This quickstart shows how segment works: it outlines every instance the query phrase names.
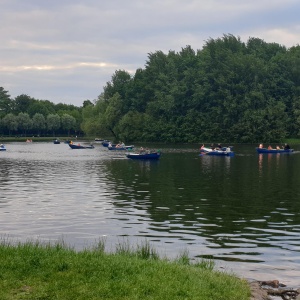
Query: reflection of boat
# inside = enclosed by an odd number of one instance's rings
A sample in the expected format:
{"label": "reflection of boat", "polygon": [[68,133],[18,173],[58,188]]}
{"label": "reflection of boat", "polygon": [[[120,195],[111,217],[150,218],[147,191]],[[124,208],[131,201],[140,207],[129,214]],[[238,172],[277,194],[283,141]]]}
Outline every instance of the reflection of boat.
{"label": "reflection of boat", "polygon": [[60,141],[58,139],[54,139],[53,142],[55,144],[60,144]]}
{"label": "reflection of boat", "polygon": [[4,144],[1,144],[0,147],[0,151],[6,151],[6,148]]}
{"label": "reflection of boat", "polygon": [[134,147],[134,145],[126,146],[121,146],[115,145],[117,146],[113,145],[115,146],[108,146],[107,148],[110,150],[118,150],[116,151],[125,150],[132,150]]}
{"label": "reflection of boat", "polygon": [[234,152],[232,151],[232,147],[223,147],[220,149],[213,149],[202,146],[200,149],[201,154],[200,152],[201,157],[203,155],[221,156],[234,156]]}
{"label": "reflection of boat", "polygon": [[291,153],[295,150],[291,149],[273,149],[261,148],[257,147],[256,149],[257,153],[272,153],[276,154],[281,153],[279,154],[284,153]]}
{"label": "reflection of boat", "polygon": [[73,149],[94,149],[94,146],[92,145],[86,146],[79,144],[77,144],[69,143],[70,148]]}
{"label": "reflection of boat", "polygon": [[159,159],[161,155],[161,153],[159,152],[155,152],[147,153],[143,152],[141,153],[128,153],[125,155],[129,158],[134,159]]}

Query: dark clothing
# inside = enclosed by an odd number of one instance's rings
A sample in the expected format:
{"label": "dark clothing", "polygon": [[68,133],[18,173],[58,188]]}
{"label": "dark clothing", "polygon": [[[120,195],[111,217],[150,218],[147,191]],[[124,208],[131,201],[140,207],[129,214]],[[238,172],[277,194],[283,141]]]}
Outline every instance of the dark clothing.
{"label": "dark clothing", "polygon": [[287,144],[285,144],[284,149],[285,150],[289,150],[290,148],[291,147]]}

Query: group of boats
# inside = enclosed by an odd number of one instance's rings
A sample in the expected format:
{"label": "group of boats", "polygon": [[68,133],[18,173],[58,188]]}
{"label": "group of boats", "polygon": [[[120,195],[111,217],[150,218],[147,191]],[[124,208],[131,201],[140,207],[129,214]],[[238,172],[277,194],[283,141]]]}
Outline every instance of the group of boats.
{"label": "group of boats", "polygon": [[135,149],[134,145],[125,145],[125,144],[121,142],[117,144],[112,144],[111,141],[103,140],[102,142],[102,146],[107,148],[108,150],[113,151],[111,150],[118,151],[127,151],[126,156],[127,158],[134,159],[149,159],[153,160],[155,159],[159,159],[161,155],[161,151],[150,151],[149,149],[145,149],[141,147],[138,152],[131,152],[135,150]]}
{"label": "group of boats", "polygon": [[[145,149],[141,147],[138,151],[134,151],[135,149],[134,145],[129,145],[127,146],[123,143],[113,144],[109,141],[105,140],[96,140],[95,138],[95,142],[101,142],[103,147],[107,147],[108,150],[121,151],[127,151],[126,156],[127,158],[136,159],[159,159],[161,155],[161,151],[152,151],[147,148]],[[233,146],[222,147],[219,143],[216,147],[212,145],[209,147],[202,145],[200,149],[200,156],[206,155],[211,156],[234,156]],[[281,148],[277,145],[275,149],[270,146],[266,148],[261,144],[256,149],[257,153],[262,154],[266,153],[271,154],[291,153],[295,151],[287,144],[286,144]],[[92,144],[88,145],[83,145],[79,143],[74,143],[68,140],[64,142],[67,143],[71,149],[93,149],[96,147]],[[6,148],[4,144],[0,144],[0,151],[6,151]],[[60,140],[54,138],[53,143],[56,144],[60,144]]]}
{"label": "group of boats", "polygon": [[[223,147],[219,144],[215,148],[213,145],[210,147],[205,147],[203,144],[200,149],[200,156],[206,155],[219,156],[234,156],[234,151],[232,151],[233,146]],[[277,145],[275,149],[270,146],[266,148],[261,144],[256,149],[257,153],[262,154],[266,153],[268,154],[272,154],[291,153],[295,151],[287,144],[286,144],[281,148]]]}

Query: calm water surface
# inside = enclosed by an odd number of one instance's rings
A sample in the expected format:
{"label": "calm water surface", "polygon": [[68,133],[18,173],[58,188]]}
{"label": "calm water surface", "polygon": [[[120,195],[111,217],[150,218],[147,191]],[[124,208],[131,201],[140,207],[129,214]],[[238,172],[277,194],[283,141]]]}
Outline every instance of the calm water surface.
{"label": "calm water surface", "polygon": [[277,279],[290,286],[300,286],[300,181],[299,177],[300,161],[300,151],[281,155],[256,154],[254,145],[235,145],[234,149],[237,154],[233,157],[221,157],[199,156],[198,145],[188,146],[160,146],[163,154],[160,161],[134,161],[126,158],[124,152],[111,151],[97,144],[95,149],[73,150],[65,144],[55,145],[51,143],[7,143],[7,152],[0,152],[0,236],[22,241],[31,240],[53,241],[62,240],[79,250],[93,245],[105,236],[107,250],[113,250],[118,243],[128,241],[134,246],[148,240],[161,255],[175,258],[187,249],[191,259],[214,258],[218,269],[231,271],[240,276],[262,280]]}

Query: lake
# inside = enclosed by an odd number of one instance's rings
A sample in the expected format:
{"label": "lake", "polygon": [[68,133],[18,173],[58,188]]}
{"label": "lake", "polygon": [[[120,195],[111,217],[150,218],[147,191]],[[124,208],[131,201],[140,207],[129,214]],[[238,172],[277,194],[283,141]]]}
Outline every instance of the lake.
{"label": "lake", "polygon": [[264,280],[276,279],[290,286],[299,286],[300,270],[300,153],[296,145],[292,145],[296,151],[291,154],[256,154],[255,145],[234,145],[235,157],[199,156],[199,145],[144,145],[152,148],[157,147],[163,152],[160,161],[139,161],[127,159],[124,152],[111,151],[97,143],[94,149],[73,150],[66,144],[14,142],[6,144],[7,151],[0,153],[0,234],[2,238],[23,241],[33,240],[48,241],[63,241],[78,250],[95,245],[100,240],[104,239],[108,252],[120,243],[129,242],[134,248],[147,240],[162,255],[172,259],[187,251],[191,259],[212,258],[216,261],[216,269],[232,272],[242,277]]}

